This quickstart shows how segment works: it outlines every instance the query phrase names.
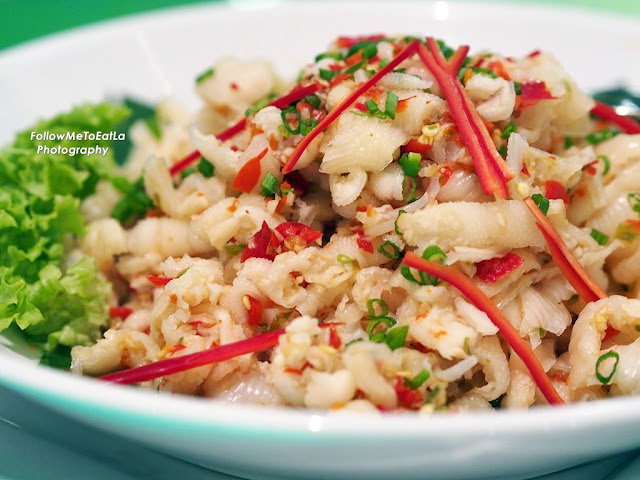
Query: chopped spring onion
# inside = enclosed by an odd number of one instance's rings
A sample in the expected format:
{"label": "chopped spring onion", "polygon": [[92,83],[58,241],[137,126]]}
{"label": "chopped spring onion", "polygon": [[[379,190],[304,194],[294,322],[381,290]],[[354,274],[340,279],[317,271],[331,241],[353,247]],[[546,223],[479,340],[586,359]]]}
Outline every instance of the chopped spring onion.
{"label": "chopped spring onion", "polygon": [[[300,114],[295,107],[290,107],[281,111],[281,117],[285,130],[291,134],[296,134],[300,133]],[[296,125],[294,129],[289,122],[287,115],[292,114],[296,116]]]}
{"label": "chopped spring onion", "polygon": [[594,228],[590,230],[590,236],[600,245],[602,246],[606,244],[609,240],[609,236],[598,230]]}
{"label": "chopped spring onion", "polygon": [[385,112],[388,117],[395,120],[397,106],[399,98],[394,92],[388,90],[385,102]]}
{"label": "chopped spring onion", "polygon": [[200,84],[201,83],[205,80],[213,76],[215,71],[214,68],[209,68],[197,76],[195,80],[196,84]]}
{"label": "chopped spring onion", "polygon": [[[396,321],[392,317],[386,316],[379,316],[372,319],[367,326],[366,332],[372,341],[379,341],[383,339],[386,333],[386,329],[395,325]],[[383,323],[386,327],[374,334],[374,330]]]}
{"label": "chopped spring onion", "polygon": [[261,184],[261,194],[266,197],[274,196],[277,191],[278,191],[279,183],[276,177],[271,173],[267,172]]}
{"label": "chopped spring onion", "polygon": [[531,197],[532,199],[545,216],[547,215],[550,204],[549,205],[549,200],[541,194],[533,194]]}
{"label": "chopped spring onion", "polygon": [[315,62],[317,62],[325,58],[331,58],[337,60],[341,60],[343,59],[343,55],[341,53],[337,52],[323,52],[325,53],[318,54],[315,58]]}
{"label": "chopped spring onion", "polygon": [[411,203],[416,200],[415,194],[416,190],[416,182],[415,178],[408,176],[404,176],[402,184],[403,200],[408,203]]}
{"label": "chopped spring onion", "polygon": [[586,136],[586,140],[589,144],[594,145],[601,143],[616,136],[620,132],[613,129],[604,129],[590,134]]}
{"label": "chopped spring onion", "polygon": [[[609,351],[599,357],[596,363],[595,368],[595,374],[597,378],[602,384],[606,384],[610,382],[617,369],[620,358],[618,353],[614,351]],[[614,358],[615,362],[612,367],[608,376],[603,375],[600,371],[601,364],[609,358]]]}
{"label": "chopped spring onion", "polygon": [[340,263],[344,265],[352,265],[356,267],[360,266],[359,265],[357,261],[346,255],[342,254],[338,254],[336,258],[336,260]]}
{"label": "chopped spring onion", "polygon": [[566,150],[573,146],[574,145],[574,141],[571,137],[567,136],[564,139],[564,149]]}
{"label": "chopped spring onion", "polygon": [[333,77],[339,73],[339,71],[335,70],[319,69],[319,76],[320,78],[329,82],[333,79]]}
{"label": "chopped spring onion", "polygon": [[309,132],[313,130],[314,127],[318,125],[318,120],[314,118],[309,118],[301,121],[299,125],[300,132],[299,133],[304,136],[306,136]]}
{"label": "chopped spring onion", "polygon": [[421,163],[422,156],[418,153],[413,152],[409,152],[403,154],[398,161],[399,165],[401,166],[405,175],[411,177],[416,177],[418,173],[422,168]]}
{"label": "chopped spring onion", "polygon": [[595,158],[603,163],[604,167],[603,168],[602,176],[606,176],[609,171],[610,171],[611,165],[610,159],[607,156],[603,155],[599,155]]}
{"label": "chopped spring onion", "polygon": [[400,248],[394,243],[390,241],[386,241],[378,248],[378,252],[382,254],[388,258],[394,260],[398,259],[400,256]]}
{"label": "chopped spring onion", "polygon": [[501,135],[502,140],[503,139],[508,139],[511,134],[517,132],[517,127],[515,123],[514,122],[510,122],[504,129]]}
{"label": "chopped spring onion", "polygon": [[319,108],[321,104],[321,100],[317,95],[313,94],[304,97],[302,101],[306,102],[310,105],[315,109]]}
{"label": "chopped spring onion", "polygon": [[399,210],[398,215],[395,221],[394,222],[394,229],[396,234],[402,236],[403,234],[399,229],[397,224],[399,219],[402,214],[406,213],[406,211],[404,210]]}
{"label": "chopped spring onion", "polygon": [[629,203],[633,211],[639,214],[640,214],[640,193],[636,192],[632,193],[629,193],[627,197]]}
{"label": "chopped spring onion", "polygon": [[[384,300],[376,298],[368,300],[366,304],[367,308],[368,316],[370,318],[375,318],[387,316],[389,312],[388,306]],[[375,312],[378,308],[379,312]]]}
{"label": "chopped spring onion", "polygon": [[215,172],[215,168],[214,165],[203,157],[200,161],[197,166],[197,170],[206,178],[210,178],[214,176]]}
{"label": "chopped spring onion", "polygon": [[522,87],[521,83],[517,82],[514,82],[514,88],[516,95],[521,95],[522,93]]}
{"label": "chopped spring onion", "polygon": [[405,343],[408,332],[409,326],[401,326],[390,329],[387,333],[384,340],[388,347],[392,350],[403,347]]}
{"label": "chopped spring onion", "polygon": [[424,368],[421,372],[411,379],[405,379],[404,383],[408,387],[415,390],[422,386],[430,377],[430,372]]}
{"label": "chopped spring onion", "polygon": [[504,144],[500,146],[496,149],[502,158],[506,158],[507,154],[507,146],[508,145]]}
{"label": "chopped spring onion", "polygon": [[[420,285],[437,285],[438,279],[435,277],[421,271],[418,272],[418,278],[415,277],[407,265],[401,265],[401,273],[404,278],[414,283],[418,283]],[[446,262],[446,256],[440,247],[436,245],[431,245],[424,250],[422,257],[426,260],[442,264]]]}
{"label": "chopped spring onion", "polygon": [[247,245],[241,244],[230,244],[225,246],[225,250],[231,255],[235,255],[242,252],[246,246]]}

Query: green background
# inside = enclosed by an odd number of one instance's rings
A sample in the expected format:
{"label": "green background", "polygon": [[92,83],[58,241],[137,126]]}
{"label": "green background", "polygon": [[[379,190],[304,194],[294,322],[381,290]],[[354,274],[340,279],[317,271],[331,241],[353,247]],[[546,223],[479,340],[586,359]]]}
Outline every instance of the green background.
{"label": "green background", "polygon": [[[206,3],[205,0],[191,0],[185,1],[167,0],[7,0],[0,0],[0,50],[44,35],[74,27],[129,14],[158,9],[164,7],[200,3]],[[517,0],[517,3],[560,4],[585,9],[597,9],[640,18],[640,0]],[[258,4],[260,0],[245,0]],[[244,0],[235,0],[234,3],[239,3]],[[504,4],[508,0],[502,0]]]}

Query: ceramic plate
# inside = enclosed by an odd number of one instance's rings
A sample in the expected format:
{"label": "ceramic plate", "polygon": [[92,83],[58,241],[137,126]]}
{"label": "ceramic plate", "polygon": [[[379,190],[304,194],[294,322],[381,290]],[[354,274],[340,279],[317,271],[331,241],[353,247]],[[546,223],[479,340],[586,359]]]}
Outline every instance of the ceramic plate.
{"label": "ceramic plate", "polygon": [[[445,2],[387,2],[235,3],[170,10],[89,27],[5,51],[0,57],[0,143],[7,143],[19,129],[27,127],[38,118],[68,109],[73,104],[127,94],[150,100],[171,96],[193,109],[197,104],[193,91],[193,78],[218,58],[229,55],[270,60],[283,75],[295,76],[298,66],[309,61],[336,36],[381,32],[435,35],[454,45],[468,42],[473,50],[492,49],[514,57],[538,49],[550,50],[587,91],[622,84],[640,91],[640,63],[634,61],[640,48],[640,24],[630,20],[568,9],[500,4]],[[528,412],[504,412],[423,418],[408,415],[362,416],[227,405],[209,401],[114,386],[36,366],[18,340],[0,338],[0,383],[85,422],[215,470],[254,479],[348,478],[352,479],[433,478],[522,478],[542,474],[594,459],[640,447],[640,398],[627,398],[560,408],[541,408]]]}

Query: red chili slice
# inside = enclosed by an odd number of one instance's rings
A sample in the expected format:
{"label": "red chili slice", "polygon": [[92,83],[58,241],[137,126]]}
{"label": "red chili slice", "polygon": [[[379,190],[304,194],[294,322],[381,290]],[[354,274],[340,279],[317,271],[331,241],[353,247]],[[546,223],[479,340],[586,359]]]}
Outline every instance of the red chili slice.
{"label": "red chili slice", "polygon": [[563,185],[558,182],[554,180],[546,180],[545,183],[545,197],[549,199],[558,199],[562,200],[568,206],[571,200],[569,195],[567,191]]}
{"label": "red chili slice", "polygon": [[524,263],[524,259],[516,254],[510,252],[502,257],[497,257],[479,262],[477,265],[477,270],[476,274],[482,281],[487,282],[494,283],[510,274],[513,271],[520,267]]}
{"label": "red chili slice", "polygon": [[362,230],[357,230],[355,233],[357,237],[356,239],[359,248],[369,253],[373,253],[373,246],[371,242],[365,235],[364,231]]}
{"label": "red chili slice", "polygon": [[322,238],[322,233],[304,224],[296,222],[285,222],[278,225],[275,229],[282,237],[287,238],[293,236],[299,236],[305,241],[307,245],[321,238]]}
{"label": "red chili slice", "polygon": [[399,406],[409,409],[418,409],[424,400],[423,396],[420,392],[413,389],[405,385],[403,377],[397,377],[397,379],[394,387],[397,397]]}
{"label": "red chili slice", "polygon": [[262,152],[257,155],[246,162],[239,171],[232,184],[232,188],[246,193],[250,193],[259,181],[261,170],[260,162],[267,153],[269,148],[265,148]]}
{"label": "red chili slice", "polygon": [[123,319],[123,320],[133,313],[133,311],[131,308],[123,306],[120,306],[116,307],[111,307],[109,310],[109,315],[112,317],[117,317]]}
{"label": "red chili slice", "polygon": [[245,261],[249,258],[264,258],[272,261],[276,255],[278,244],[279,243],[276,236],[271,230],[265,220],[263,223],[260,230],[250,237],[244,250],[241,257],[241,263]]}
{"label": "red chili slice", "polygon": [[263,312],[264,309],[262,303],[257,299],[252,296],[248,295],[247,296],[250,306],[248,310],[249,314],[248,320],[248,324],[253,326],[261,324]]}
{"label": "red chili slice", "polygon": [[149,275],[147,278],[150,282],[157,286],[164,286],[168,284],[173,278],[168,277],[160,276]]}

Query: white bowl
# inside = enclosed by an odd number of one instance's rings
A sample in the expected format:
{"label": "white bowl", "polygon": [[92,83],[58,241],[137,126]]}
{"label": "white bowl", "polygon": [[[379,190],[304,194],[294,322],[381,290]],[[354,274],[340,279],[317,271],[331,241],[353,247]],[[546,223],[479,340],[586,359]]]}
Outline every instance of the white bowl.
{"label": "white bowl", "polygon": [[[84,28],[8,50],[0,55],[0,96],[4,114],[0,116],[0,143],[7,143],[19,129],[80,102],[101,100],[107,95],[132,95],[153,101],[169,94],[193,109],[198,104],[192,90],[194,77],[219,57],[230,55],[270,59],[281,73],[292,76],[336,35],[379,32],[435,35],[453,45],[469,43],[474,50],[489,49],[516,56],[538,49],[551,50],[586,91],[623,84],[640,91],[640,64],[635,60],[640,49],[640,22],[570,9],[483,3],[478,2],[378,2],[234,3],[226,5],[198,6],[144,15]],[[19,343],[0,337],[0,383],[87,423],[133,438],[167,453],[220,471],[254,479],[347,478],[351,479],[428,478],[519,478],[550,472],[593,459],[640,447],[640,398],[625,398],[558,408],[539,408],[535,410],[426,417],[392,414],[377,417],[240,406],[109,385],[40,366],[15,351],[26,352]]]}

